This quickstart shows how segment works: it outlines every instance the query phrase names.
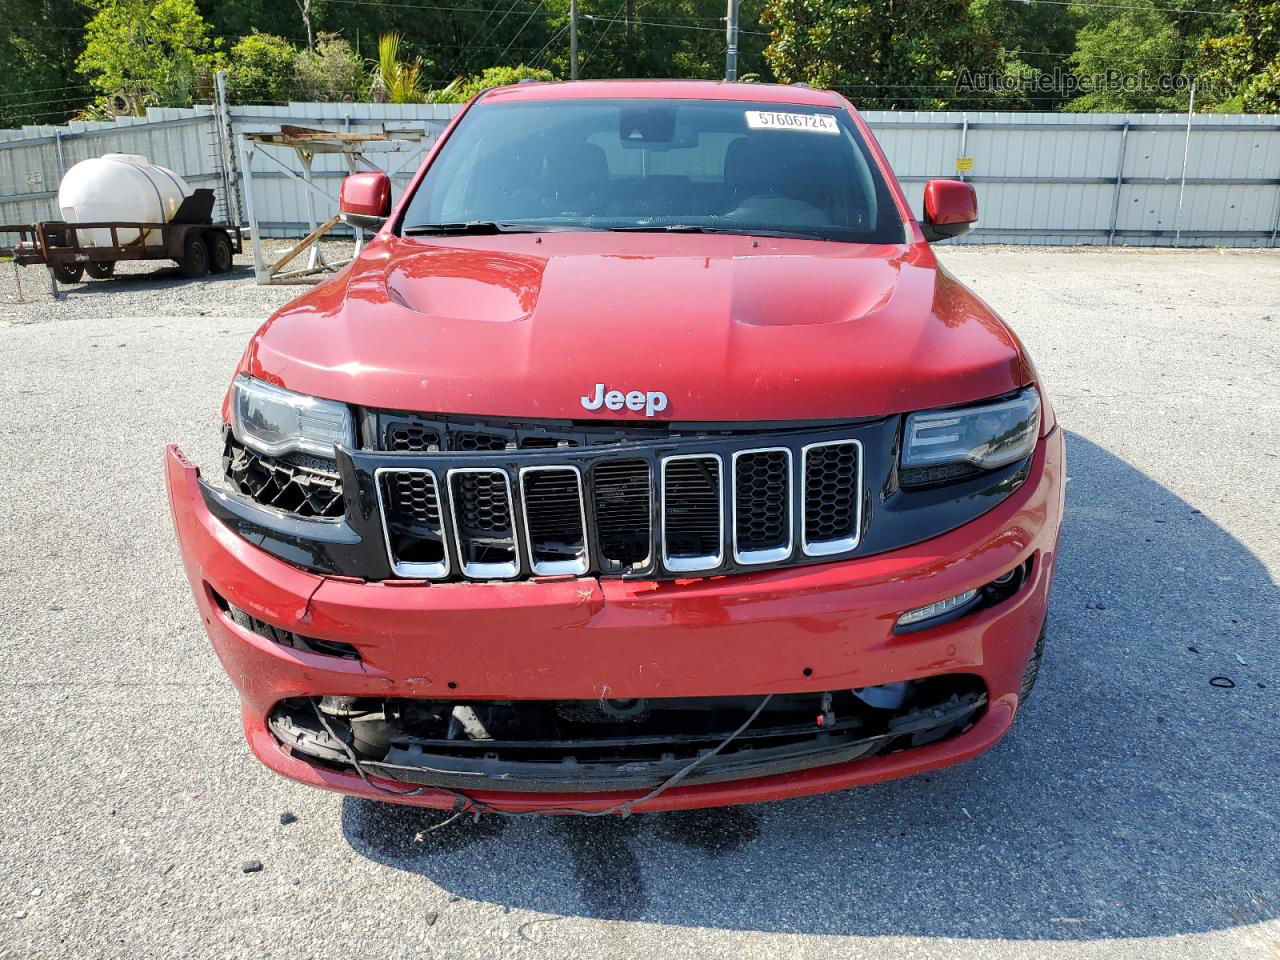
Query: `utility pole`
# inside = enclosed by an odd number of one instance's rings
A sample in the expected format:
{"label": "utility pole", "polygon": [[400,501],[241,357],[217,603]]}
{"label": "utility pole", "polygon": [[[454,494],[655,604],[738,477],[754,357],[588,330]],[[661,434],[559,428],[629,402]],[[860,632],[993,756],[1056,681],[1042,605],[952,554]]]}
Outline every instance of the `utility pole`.
{"label": "utility pole", "polygon": [[579,79],[578,58],[578,13],[577,0],[570,0],[570,78],[575,81]]}
{"label": "utility pole", "polygon": [[725,81],[732,82],[737,80],[737,71],[739,0],[728,0],[726,23],[726,52]]}

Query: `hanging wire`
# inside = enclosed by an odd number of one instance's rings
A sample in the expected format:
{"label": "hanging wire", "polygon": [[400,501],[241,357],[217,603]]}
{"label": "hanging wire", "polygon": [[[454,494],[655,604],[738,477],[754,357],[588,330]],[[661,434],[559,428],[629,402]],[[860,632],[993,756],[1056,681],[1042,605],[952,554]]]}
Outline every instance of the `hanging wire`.
{"label": "hanging wire", "polygon": [[1092,8],[1142,12],[1148,12],[1155,11],[1167,13],[1207,15],[1214,16],[1236,16],[1234,11],[1219,11],[1159,6],[1140,6],[1103,2],[1088,2],[1088,0],[1005,0],[1005,2],[1024,4],[1031,3],[1059,6],[1072,6],[1088,9]]}
{"label": "hanging wire", "polygon": [[587,817],[630,816],[636,806],[650,802],[685,779],[704,763],[719,754],[751,726],[772,700],[772,693],[763,697],[753,711],[739,727],[725,737],[711,751],[701,752],[689,762],[642,796],[615,804],[600,810],[591,811],[570,807],[547,808],[524,811],[509,811],[501,810],[464,793],[447,788],[422,786],[409,790],[398,790],[373,782],[352,748],[337,735],[313,698],[311,704],[316,715],[327,734],[337,742],[364,783],[374,791],[388,796],[406,798],[420,795],[429,789],[452,796],[454,815],[431,830],[440,829],[455,821],[464,813],[488,813],[511,817],[562,815],[577,815]]}

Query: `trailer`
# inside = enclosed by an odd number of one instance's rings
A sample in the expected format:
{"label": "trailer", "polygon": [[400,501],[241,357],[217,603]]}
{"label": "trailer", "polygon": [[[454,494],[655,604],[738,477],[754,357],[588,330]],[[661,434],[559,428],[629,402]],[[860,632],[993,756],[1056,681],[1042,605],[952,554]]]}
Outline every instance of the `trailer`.
{"label": "trailer", "polygon": [[[211,222],[212,191],[200,189],[182,201],[173,219],[166,223],[126,222],[122,221],[73,223],[61,221],[0,225],[0,234],[17,234],[16,243],[0,247],[0,256],[9,256],[19,265],[45,264],[56,282],[79,283],[86,274],[93,279],[107,279],[113,275],[116,263],[123,260],[173,260],[184,276],[192,278],[231,270],[234,256],[243,250],[240,228],[235,225]],[[110,243],[81,243],[82,234],[91,230],[109,232]],[[136,238],[126,241],[119,239],[123,233]]]}

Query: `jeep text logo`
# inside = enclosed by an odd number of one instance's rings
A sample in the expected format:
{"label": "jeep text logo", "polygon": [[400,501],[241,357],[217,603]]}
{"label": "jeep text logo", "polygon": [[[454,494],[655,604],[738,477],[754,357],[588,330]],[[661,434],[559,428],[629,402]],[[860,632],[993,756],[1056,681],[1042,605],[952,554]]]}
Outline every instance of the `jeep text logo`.
{"label": "jeep text logo", "polygon": [[637,412],[643,411],[647,417],[651,417],[667,408],[668,400],[666,394],[660,391],[631,391],[624,393],[618,390],[606,390],[605,385],[598,383],[594,389],[594,394],[581,397],[581,404],[585,409],[593,411],[600,409],[602,405],[609,410],[616,411],[626,409]]}

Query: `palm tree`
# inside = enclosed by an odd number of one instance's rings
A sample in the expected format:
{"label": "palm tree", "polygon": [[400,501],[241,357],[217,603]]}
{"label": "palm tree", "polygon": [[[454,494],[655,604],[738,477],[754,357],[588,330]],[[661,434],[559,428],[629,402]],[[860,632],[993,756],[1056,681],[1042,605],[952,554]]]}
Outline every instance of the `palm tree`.
{"label": "palm tree", "polygon": [[375,102],[406,103],[422,103],[427,100],[422,91],[421,71],[423,66],[419,57],[410,62],[402,62],[399,57],[401,40],[400,34],[391,33],[380,36],[378,43],[378,59],[372,68],[371,97]]}

